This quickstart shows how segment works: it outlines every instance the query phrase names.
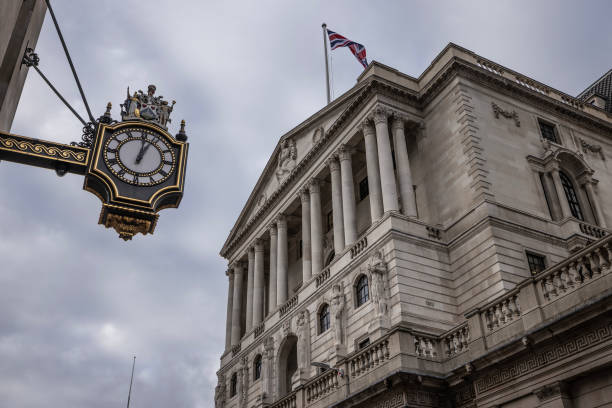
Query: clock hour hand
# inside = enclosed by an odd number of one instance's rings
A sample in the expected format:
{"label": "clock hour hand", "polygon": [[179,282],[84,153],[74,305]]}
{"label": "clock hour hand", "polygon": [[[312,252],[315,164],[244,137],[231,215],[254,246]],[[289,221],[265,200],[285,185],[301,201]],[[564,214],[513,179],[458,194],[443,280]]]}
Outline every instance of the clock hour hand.
{"label": "clock hour hand", "polygon": [[143,139],[141,143],[141,147],[139,152],[136,158],[135,163],[135,164],[139,164],[143,157],[146,151],[146,148],[149,146],[145,147],[145,140]]}

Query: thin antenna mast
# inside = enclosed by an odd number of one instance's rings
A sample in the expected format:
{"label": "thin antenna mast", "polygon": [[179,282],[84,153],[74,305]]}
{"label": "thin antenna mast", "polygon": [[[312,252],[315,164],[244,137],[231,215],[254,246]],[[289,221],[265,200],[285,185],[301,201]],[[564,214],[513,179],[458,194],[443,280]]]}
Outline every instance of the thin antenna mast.
{"label": "thin antenna mast", "polygon": [[133,359],[133,364],[132,368],[131,377],[130,383],[128,396],[127,403],[127,408],[129,408],[132,388],[133,379],[134,371],[136,356],[134,356]]}

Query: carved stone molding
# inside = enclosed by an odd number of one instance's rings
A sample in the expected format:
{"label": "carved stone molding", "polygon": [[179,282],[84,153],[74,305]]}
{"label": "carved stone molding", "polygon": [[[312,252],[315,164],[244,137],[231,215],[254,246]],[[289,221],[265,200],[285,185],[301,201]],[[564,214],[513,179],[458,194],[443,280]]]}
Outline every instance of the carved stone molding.
{"label": "carved stone molding", "polygon": [[501,114],[504,118],[513,119],[516,127],[520,127],[520,122],[518,114],[516,111],[507,111],[503,109],[498,105],[494,102],[491,102],[492,107],[495,118],[499,118]]}
{"label": "carved stone molding", "polygon": [[579,138],[580,146],[581,147],[583,152],[588,154],[591,153],[595,155],[600,157],[601,159],[605,161],[605,156],[601,145],[596,145],[588,143],[587,141],[582,138]]}
{"label": "carved stone molding", "polygon": [[315,144],[321,140],[323,138],[324,134],[324,129],[322,125],[314,130],[312,137],[312,141],[314,145]]}
{"label": "carved stone molding", "polygon": [[549,384],[537,389],[533,393],[536,395],[540,402],[551,399],[557,397],[568,398],[569,396],[568,387],[566,383],[562,382],[555,382],[557,383]]}

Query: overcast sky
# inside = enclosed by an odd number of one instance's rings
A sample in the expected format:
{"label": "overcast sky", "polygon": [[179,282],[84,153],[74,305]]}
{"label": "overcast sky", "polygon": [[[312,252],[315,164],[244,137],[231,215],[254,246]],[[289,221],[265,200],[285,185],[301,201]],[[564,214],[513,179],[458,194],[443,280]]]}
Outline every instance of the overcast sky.
{"label": "overcast sky", "polygon": [[[113,232],[97,224],[101,204],[95,196],[82,190],[82,177],[71,174],[59,179],[53,171],[0,162],[0,407],[125,407],[133,354],[137,356],[132,408],[212,407],[217,368],[224,344],[227,286],[226,263],[218,253],[279,137],[325,105],[325,89],[321,23],[325,21],[330,29],[366,46],[368,57],[417,77],[450,41],[574,96],[612,67],[612,38],[609,33],[610,1],[446,1],[325,1],[98,1],[54,0],[53,5],[95,117],[101,115],[107,102],[112,101],[115,120],[127,88],[145,90],[149,82],[157,85],[158,94],[177,101],[169,130],[175,134],[180,120],[186,119],[190,150],[184,198],[179,209],[162,210],[155,234],[124,242]],[[65,143],[80,139],[80,124],[34,72],[30,72],[11,132]],[[41,68],[84,117],[85,114],[51,21],[47,15],[37,47]],[[353,85],[362,68],[346,48],[331,52],[334,95],[339,96]]]}

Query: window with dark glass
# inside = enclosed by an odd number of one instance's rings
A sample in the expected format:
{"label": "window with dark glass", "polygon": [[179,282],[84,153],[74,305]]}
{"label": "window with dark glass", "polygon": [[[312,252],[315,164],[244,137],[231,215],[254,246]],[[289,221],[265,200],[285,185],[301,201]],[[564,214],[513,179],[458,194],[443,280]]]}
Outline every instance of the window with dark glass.
{"label": "window with dark glass", "polygon": [[359,279],[357,283],[356,290],[357,308],[369,300],[369,291],[368,280],[366,276],[362,275]]}
{"label": "window with dark glass", "polygon": [[555,143],[559,143],[556,134],[554,125],[542,121],[538,121],[542,137],[545,139]]}
{"label": "window with dark glass", "polygon": [[333,215],[332,211],[330,211],[327,213],[326,224],[326,232],[328,232],[332,230],[333,226]]}
{"label": "window with dark glass", "polygon": [[363,349],[368,346],[370,345],[370,339],[368,338],[365,339],[359,342],[358,347],[359,350]]}
{"label": "window with dark glass", "polygon": [[572,182],[568,176],[565,173],[561,172],[558,174],[560,175],[561,183],[563,187],[570,210],[573,216],[579,220],[584,221],[583,213],[581,209],[577,194]]}
{"label": "window with dark glass", "polygon": [[366,198],[369,194],[368,178],[366,177],[360,181],[359,184],[359,199],[360,201]]}
{"label": "window with dark glass", "polygon": [[534,275],[540,272],[546,268],[545,263],[545,257],[543,256],[527,252],[527,258],[530,272]]}
{"label": "window with dark glass", "polygon": [[330,326],[330,310],[329,305],[326,304],[321,307],[319,314],[319,334],[324,332],[328,330]]}
{"label": "window with dark glass", "polygon": [[237,375],[238,374],[234,373],[231,378],[230,383],[230,396],[232,397],[236,395],[237,391]]}
{"label": "window with dark glass", "polygon": [[254,380],[258,380],[261,376],[262,366],[262,360],[261,355],[259,355],[255,358],[254,363],[254,371],[253,369],[254,376]]}

